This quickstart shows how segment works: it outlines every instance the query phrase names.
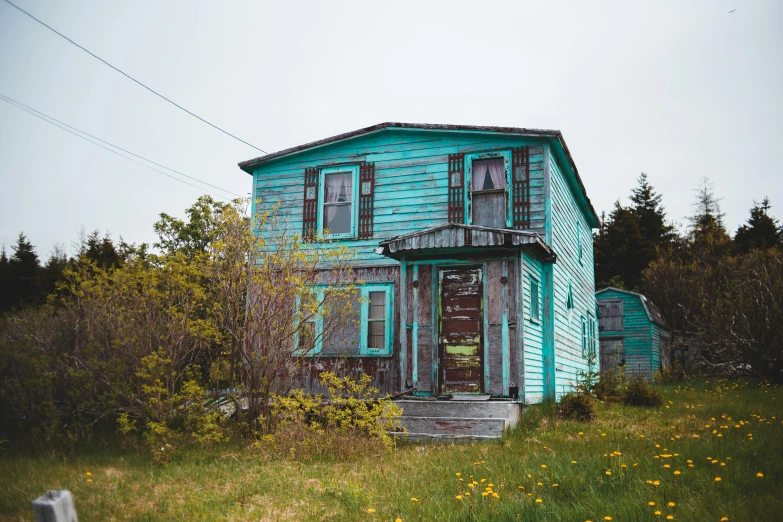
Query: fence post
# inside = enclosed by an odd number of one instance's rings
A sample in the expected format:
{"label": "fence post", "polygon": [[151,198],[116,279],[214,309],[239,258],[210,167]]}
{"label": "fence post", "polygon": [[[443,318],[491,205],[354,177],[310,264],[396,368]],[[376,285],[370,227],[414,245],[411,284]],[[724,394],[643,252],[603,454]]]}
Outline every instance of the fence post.
{"label": "fence post", "polygon": [[68,490],[49,490],[43,495],[32,501],[33,511],[37,522],[78,522],[71,494]]}

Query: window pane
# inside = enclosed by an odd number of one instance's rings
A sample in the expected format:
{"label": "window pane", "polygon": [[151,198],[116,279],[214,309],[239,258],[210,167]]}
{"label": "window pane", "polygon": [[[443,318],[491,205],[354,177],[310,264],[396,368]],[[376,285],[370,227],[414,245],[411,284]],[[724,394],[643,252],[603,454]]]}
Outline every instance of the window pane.
{"label": "window pane", "polygon": [[360,350],[361,331],[360,326],[360,304],[358,291],[350,295],[327,295],[323,311],[323,349],[321,353],[327,355],[343,355],[358,354]]}
{"label": "window pane", "polygon": [[352,200],[352,172],[345,172],[341,173],[325,174],[325,203],[348,202]]}
{"label": "window pane", "polygon": [[505,167],[504,157],[492,158],[472,161],[472,189],[475,191],[499,189],[505,188],[506,184]]}
{"label": "window pane", "polygon": [[369,292],[369,319],[386,319],[385,310],[385,302],[386,292]]}
{"label": "window pane", "polygon": [[313,348],[314,341],[315,335],[315,324],[313,321],[309,321],[302,324],[302,325],[298,333],[298,348],[303,351],[308,351]]}
{"label": "window pane", "polygon": [[385,321],[370,321],[368,324],[368,348],[381,349],[386,348],[385,343]]}
{"label": "window pane", "polygon": [[338,205],[325,205],[324,210],[325,227],[329,232],[331,234],[343,234],[350,233],[351,229],[351,221],[352,205],[348,204],[342,204]]}

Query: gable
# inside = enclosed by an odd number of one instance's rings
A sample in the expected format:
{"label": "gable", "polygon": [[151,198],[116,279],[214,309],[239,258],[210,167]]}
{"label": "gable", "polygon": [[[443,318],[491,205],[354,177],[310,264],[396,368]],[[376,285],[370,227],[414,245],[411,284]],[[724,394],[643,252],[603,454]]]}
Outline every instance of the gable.
{"label": "gable", "polygon": [[647,297],[640,293],[620,289],[612,287],[609,287],[596,292],[596,298],[599,302],[603,301],[621,299],[626,303],[632,302],[640,304],[646,316],[649,321],[665,328],[669,327],[659,307],[650,301]]}

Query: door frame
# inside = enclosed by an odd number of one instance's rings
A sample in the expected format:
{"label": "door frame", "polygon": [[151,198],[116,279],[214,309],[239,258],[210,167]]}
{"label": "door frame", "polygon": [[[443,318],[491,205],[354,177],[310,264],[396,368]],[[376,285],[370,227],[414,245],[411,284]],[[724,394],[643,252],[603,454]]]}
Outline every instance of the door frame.
{"label": "door frame", "polygon": [[[433,282],[433,288],[436,298],[432,300],[433,306],[433,318],[437,325],[433,330],[434,343],[437,347],[437,357],[433,357],[433,387],[437,395],[442,395],[443,376],[444,366],[442,362],[445,355],[445,351],[441,342],[441,322],[442,318],[441,309],[441,271],[458,268],[472,268],[480,270],[480,308],[479,333],[481,357],[480,391],[475,394],[486,394],[486,373],[488,369],[485,323],[486,281],[486,266],[485,261],[466,260],[462,261],[440,263],[433,265],[434,273],[432,278]],[[463,393],[468,396],[472,393]]]}

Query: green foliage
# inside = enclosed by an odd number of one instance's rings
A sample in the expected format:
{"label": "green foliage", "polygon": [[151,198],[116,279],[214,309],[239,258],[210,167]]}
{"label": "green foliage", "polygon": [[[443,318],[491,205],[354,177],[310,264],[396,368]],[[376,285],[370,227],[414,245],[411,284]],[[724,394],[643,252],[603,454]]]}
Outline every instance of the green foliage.
{"label": "green foliage", "polygon": [[591,393],[576,391],[562,395],[558,405],[558,415],[562,418],[580,421],[590,421],[594,419],[595,415],[595,399]]}
{"label": "green foliage", "polygon": [[783,227],[781,229],[777,220],[768,215],[768,211],[771,206],[768,198],[764,198],[760,204],[755,202],[753,206],[750,210],[750,216],[746,224],[739,227],[734,237],[734,241],[738,249],[741,253],[746,254],[755,249],[764,250],[783,244]]}
{"label": "green foliage", "polygon": [[663,401],[662,393],[650,384],[643,374],[638,374],[635,371],[625,384],[625,386],[621,393],[621,399],[624,404],[629,406],[652,407],[658,407],[662,405]]}
{"label": "green foliage", "polygon": [[617,401],[620,396],[620,389],[624,381],[624,373],[622,369],[612,369],[600,372],[599,377],[592,391],[596,398],[601,401]]}
{"label": "green foliage", "polygon": [[284,457],[308,460],[316,458],[329,458],[342,460],[368,454],[375,454],[392,448],[395,442],[388,433],[398,429],[398,419],[403,411],[388,398],[377,398],[379,390],[371,385],[371,378],[365,374],[357,380],[346,377],[339,377],[331,372],[322,372],[319,376],[320,383],[327,389],[327,396],[305,394],[303,390],[297,389],[284,396],[274,395],[271,410],[273,430],[259,438],[255,445],[267,458],[280,458]]}

